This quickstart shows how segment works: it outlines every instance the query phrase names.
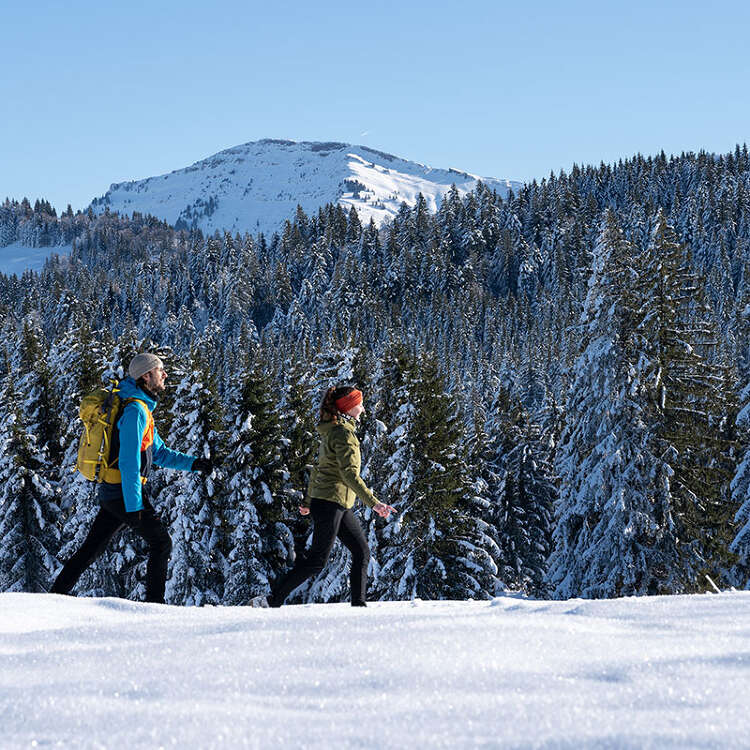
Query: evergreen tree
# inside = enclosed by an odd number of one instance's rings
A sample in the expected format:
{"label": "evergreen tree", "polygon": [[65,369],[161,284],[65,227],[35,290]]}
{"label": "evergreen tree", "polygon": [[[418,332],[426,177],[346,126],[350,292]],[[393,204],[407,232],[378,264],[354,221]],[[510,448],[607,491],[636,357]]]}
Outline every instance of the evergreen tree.
{"label": "evergreen tree", "polygon": [[[199,606],[222,602],[228,570],[229,531],[226,516],[226,511],[221,502],[221,492],[213,477],[191,472],[179,472],[162,491],[159,500],[161,505],[169,510],[172,521],[170,535],[173,547],[166,597],[169,603]],[[222,417],[215,384],[204,361],[194,353],[190,370],[179,384],[173,409],[174,418],[169,440],[183,452],[201,457],[212,457],[211,452],[222,449]]]}
{"label": "evergreen tree", "polygon": [[500,577],[500,567],[502,559],[502,552],[499,544],[501,520],[500,505],[500,495],[504,485],[501,470],[497,464],[500,435],[494,432],[493,428],[500,423],[487,418],[483,408],[479,408],[478,398],[475,402],[475,410],[468,429],[467,457],[472,476],[471,487],[471,517],[476,526],[477,544],[485,552],[487,563],[486,595],[493,596],[499,594],[505,587]]}
{"label": "evergreen tree", "polygon": [[547,562],[551,549],[552,515],[557,493],[554,473],[548,453],[544,446],[541,429],[529,417],[525,410],[521,409],[511,416],[515,444],[507,455],[503,499],[504,523],[501,529],[500,545],[504,552],[505,567],[501,568],[503,581],[514,588],[536,596],[546,593],[545,581],[547,568]]}
{"label": "evergreen tree", "polygon": [[731,544],[731,551],[739,556],[736,574],[737,579],[734,583],[750,590],[750,451],[747,433],[750,426],[750,383],[744,389],[741,395],[742,408],[737,418],[738,429],[744,438],[745,451],[740,460],[734,477],[731,482],[732,498],[738,508],[734,518],[736,534]]}
{"label": "evergreen tree", "polygon": [[500,386],[481,432],[482,445],[473,466],[479,464],[482,507],[481,518],[487,525],[489,535],[496,543],[490,551],[498,569],[498,586],[537,595],[545,594],[546,562],[551,548],[552,512],[556,491],[548,446],[544,444],[541,428],[532,421],[519,402],[514,401],[506,388]]}
{"label": "evergreen tree", "polygon": [[644,367],[655,418],[655,452],[667,457],[674,472],[670,482],[674,515],[681,544],[683,583],[688,590],[704,590],[703,572],[717,580],[735,561],[727,549],[732,540],[731,521],[737,509],[730,497],[730,483],[735,466],[735,438],[733,431],[738,409],[733,389],[736,378],[721,347],[718,332],[702,291],[702,284],[692,269],[689,251],[678,240],[661,212],[656,220],[641,283],[643,303],[640,326],[649,362]]}
{"label": "evergreen tree", "polygon": [[43,470],[47,463],[47,457],[37,447],[35,438],[24,425],[12,379],[8,377],[2,396],[0,415],[0,591],[45,592],[49,590],[57,563],[55,552],[59,542],[59,532],[55,522],[58,512],[56,491],[44,477]]}
{"label": "evergreen tree", "polygon": [[51,467],[46,467],[44,472],[49,479],[53,479],[63,451],[62,436],[63,428],[60,417],[59,395],[49,365],[49,348],[38,322],[29,316],[24,322],[21,344],[21,376],[18,381],[18,391],[24,395],[23,404],[23,418],[30,432],[35,436],[37,445],[48,457]]}
{"label": "evergreen tree", "polygon": [[283,437],[281,451],[283,464],[288,472],[284,493],[287,499],[283,505],[289,509],[285,522],[293,535],[295,556],[303,552],[310,535],[310,526],[309,519],[300,515],[298,509],[305,497],[310,474],[318,449],[318,434],[315,428],[315,417],[308,402],[309,382],[303,363],[290,363],[287,372],[286,384],[282,400],[279,405]]}
{"label": "evergreen tree", "polygon": [[242,389],[232,411],[236,416],[228,438],[233,448],[226,463],[226,502],[233,530],[229,574],[225,595],[226,604],[245,604],[254,596],[268,595],[277,577],[293,558],[293,536],[283,521],[290,508],[284,507],[287,472],[282,463],[282,438],[278,410],[267,378],[258,367],[246,375]]}
{"label": "evergreen tree", "polygon": [[[675,544],[678,557],[649,562],[656,591],[701,590],[707,573],[724,587],[743,579],[743,543],[727,548],[743,527],[743,481],[734,468],[746,449],[745,428],[734,421],[735,395],[748,381],[747,289],[750,264],[750,164],[745,147],[728,154],[687,153],[675,158],[637,156],[612,165],[578,167],[504,195],[481,185],[463,197],[451,189],[436,216],[423,196],[411,207],[403,203],[391,224],[361,226],[353,213],[330,204],[309,217],[299,210],[283,233],[267,239],[184,231],[195,218],[187,215],[182,232],[144,215],[120,216],[109,211],[54,214],[45,200],[0,203],[0,243],[73,244],[73,253],[63,262],[50,260],[42,271],[0,276],[0,349],[10,353],[10,365],[0,362],[0,378],[12,372],[24,425],[46,462],[39,470],[63,490],[64,548],[87,529],[96,506],[89,487],[69,471],[77,443],[76,410],[81,394],[98,385],[106,361],[105,376],[124,368],[147,336],[183,357],[199,345],[217,379],[221,406],[232,409],[248,352],[284,385],[283,404],[291,403],[292,383],[302,388],[303,409],[283,409],[288,492],[302,493],[318,438],[311,429],[323,384],[345,376],[338,370],[353,342],[375,372],[390,341],[404,341],[414,354],[431,350],[474,444],[479,431],[471,416],[479,392],[491,400],[499,383],[526,406],[530,423],[545,426],[544,454],[557,433],[549,416],[550,403],[564,404],[574,382],[585,392],[624,394],[624,381],[633,383],[617,414],[638,413],[626,440],[643,461],[630,469],[647,474],[647,514]],[[574,366],[582,351],[579,315],[586,305],[605,206],[617,216],[638,283],[628,289],[635,312],[623,360],[634,368],[624,375],[610,363],[611,387],[589,383]],[[375,490],[387,489],[399,466],[416,466],[406,453],[396,451],[396,426],[415,422],[377,386],[373,390],[373,422],[362,421],[363,469]],[[124,533],[82,579],[78,591],[128,595],[137,588],[144,558],[137,542]],[[499,495],[487,484],[496,471],[504,489],[516,487],[508,468],[513,444],[470,469],[469,522],[489,524],[479,545],[498,564],[506,564],[491,550],[504,506],[489,504],[499,514],[486,518],[484,502]],[[371,574],[379,581],[388,538],[401,521],[386,523],[362,512],[373,551]],[[592,435],[565,432],[560,451],[586,461]],[[309,525],[297,515],[284,520],[304,543]],[[151,485],[157,495],[172,480],[156,472]],[[337,577],[346,564],[346,555],[334,559],[328,572]],[[568,485],[577,475],[560,475],[562,494],[579,491]],[[413,400],[419,377],[412,376],[408,390]],[[97,352],[89,365],[80,347]],[[333,355],[328,363],[313,358],[322,351]],[[491,444],[503,442],[484,424]],[[599,425],[618,424],[614,411]],[[163,401],[158,427],[168,424]],[[222,545],[229,551],[229,526]],[[737,480],[730,497],[729,478]]]}
{"label": "evergreen tree", "polygon": [[403,402],[397,413],[397,426],[390,436],[394,449],[390,463],[392,473],[387,486],[391,492],[397,491],[402,500],[394,504],[401,510],[398,520],[387,535],[381,572],[386,598],[465,598],[480,595],[486,589],[481,580],[492,573],[491,562],[476,543],[475,528],[467,512],[472,495],[464,455],[463,434],[454,403],[446,392],[434,358],[424,355],[410,374],[410,402],[403,393],[396,395]]}
{"label": "evergreen tree", "polygon": [[585,347],[577,362],[566,409],[566,420],[558,461],[561,486],[554,536],[554,548],[549,565],[549,580],[555,597],[607,597],[681,590],[677,574],[677,530],[673,521],[669,479],[673,470],[651,449],[651,419],[648,410],[637,329],[638,300],[630,294],[639,281],[632,266],[632,250],[611,213],[607,213],[595,251],[592,274],[581,324]]}

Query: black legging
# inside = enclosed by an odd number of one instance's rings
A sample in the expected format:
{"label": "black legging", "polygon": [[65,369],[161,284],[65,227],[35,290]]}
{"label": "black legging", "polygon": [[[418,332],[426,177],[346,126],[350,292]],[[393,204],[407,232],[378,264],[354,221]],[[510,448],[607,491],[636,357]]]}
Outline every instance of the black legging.
{"label": "black legging", "polygon": [[323,570],[337,536],[352,555],[350,578],[352,604],[364,603],[366,599],[367,571],[370,553],[368,545],[361,527],[353,512],[334,502],[313,498],[310,507],[314,526],[312,544],[305,557],[299,557],[294,567],[277,585],[269,602],[274,606],[280,606],[291,592],[311,576],[316,575]]}
{"label": "black legging", "polygon": [[82,574],[102,553],[114,534],[127,525],[149,544],[149,554],[147,566],[146,601],[164,603],[164,597],[168,563],[172,545],[167,530],[146,498],[144,498],[144,506],[139,519],[134,515],[126,514],[124,503],[121,496],[119,499],[103,501],[100,509],[86,538],[81,547],[64,565],[51,589],[52,593],[66,594],[70,592]]}

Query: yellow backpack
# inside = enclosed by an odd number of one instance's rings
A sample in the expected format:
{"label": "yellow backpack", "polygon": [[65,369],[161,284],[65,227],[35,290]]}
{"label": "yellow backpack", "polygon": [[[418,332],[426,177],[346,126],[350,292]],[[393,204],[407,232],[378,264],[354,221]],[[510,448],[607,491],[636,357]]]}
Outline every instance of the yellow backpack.
{"label": "yellow backpack", "polygon": [[139,399],[126,399],[122,402],[119,396],[119,383],[113,382],[110,389],[100,388],[83,397],[79,410],[79,415],[83,423],[83,432],[80,438],[76,467],[84,477],[92,481],[117,483],[121,481],[120,472],[109,465],[117,462],[118,456],[110,457],[112,437],[117,419],[126,404]]}

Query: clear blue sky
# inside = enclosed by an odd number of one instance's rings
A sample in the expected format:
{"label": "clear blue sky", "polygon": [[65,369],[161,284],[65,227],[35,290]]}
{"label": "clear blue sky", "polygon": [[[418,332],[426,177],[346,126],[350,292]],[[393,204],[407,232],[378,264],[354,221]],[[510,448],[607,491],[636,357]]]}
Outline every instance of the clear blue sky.
{"label": "clear blue sky", "polygon": [[437,167],[456,167],[487,176],[532,179],[581,163],[610,162],[636,154],[706,149],[723,153],[750,139],[750,57],[747,52],[750,6],[747,2],[613,2],[551,1],[522,3],[495,1],[271,2],[174,0],[120,3],[40,0],[30,4],[2,0],[0,27],[0,198],[45,197],[58,207],[83,208],[113,182],[142,178],[181,168],[225,148],[266,137],[360,143]]}

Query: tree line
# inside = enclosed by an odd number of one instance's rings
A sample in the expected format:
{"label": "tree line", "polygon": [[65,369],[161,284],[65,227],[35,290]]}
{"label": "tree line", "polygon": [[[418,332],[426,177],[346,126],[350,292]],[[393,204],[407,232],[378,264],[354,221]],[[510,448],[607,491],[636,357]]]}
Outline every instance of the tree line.
{"label": "tree line", "polygon": [[[171,388],[156,417],[172,445],[193,453],[213,452],[223,463],[212,479],[161,472],[150,489],[154,504],[171,522],[174,550],[167,598],[176,603],[241,603],[265,590],[304,548],[308,528],[294,512],[316,449],[315,406],[329,383],[354,381],[364,390],[368,412],[362,426],[363,473],[380,498],[402,510],[390,524],[361,511],[372,553],[372,589],[376,598],[487,598],[509,588],[532,595],[604,597],[706,590],[708,576],[722,586],[747,586],[750,507],[747,449],[750,160],[745,146],[729,154],[639,157],[610,166],[574,168],[503,198],[481,185],[463,198],[453,189],[433,216],[422,198],[383,227],[362,225],[355,211],[329,204],[312,217],[299,210],[273,238],[178,231],[151,217],[84,213],[56,218],[41,201],[34,208],[7,201],[0,215],[0,237],[11,236],[6,216],[13,215],[14,235],[65,221],[74,250],[70,258],[52,258],[41,272],[0,278],[0,339],[3,349],[0,419],[0,589],[45,590],[54,567],[81,541],[95,510],[91,486],[69,471],[77,444],[76,408],[81,395],[118,371],[138,349],[154,347],[168,363]],[[125,536],[80,582],[83,591],[137,597],[142,587],[144,556],[136,540]],[[297,594],[299,600],[336,600],[346,595],[346,558],[342,553],[324,574]]]}

